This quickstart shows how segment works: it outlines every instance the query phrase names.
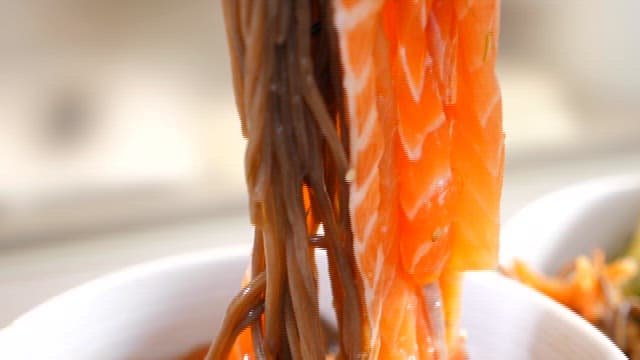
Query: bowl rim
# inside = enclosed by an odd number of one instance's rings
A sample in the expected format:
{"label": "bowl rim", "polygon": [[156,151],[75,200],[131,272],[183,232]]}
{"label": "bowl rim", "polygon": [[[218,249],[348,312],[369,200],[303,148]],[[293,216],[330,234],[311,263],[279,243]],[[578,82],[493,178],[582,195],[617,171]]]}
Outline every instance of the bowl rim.
{"label": "bowl rim", "polygon": [[538,210],[546,205],[553,200],[567,196],[568,193],[590,190],[585,197],[580,199],[580,204],[574,203],[561,203],[556,205],[566,208],[575,208],[586,202],[594,197],[610,192],[614,189],[628,190],[629,189],[640,188],[640,172],[624,174],[610,175],[587,179],[568,184],[540,196],[527,203],[510,216],[504,223],[504,228],[510,228],[513,221],[529,215],[529,211]]}
{"label": "bowl rim", "polygon": [[[45,318],[47,313],[68,299],[85,297],[92,293],[107,291],[133,279],[140,279],[164,272],[216,261],[248,257],[252,248],[251,244],[238,245],[212,248],[207,250],[166,257],[136,265],[126,267],[113,273],[107,274],[72,288],[41,303],[17,318],[6,328],[0,331],[0,348],[2,348],[3,341],[7,344],[20,341],[20,336]],[[531,301],[550,312],[577,329],[592,342],[598,342],[598,346],[609,353],[614,354],[620,351],[600,331],[590,325],[583,319],[563,306],[535,291],[517,282],[507,278],[493,271],[469,272],[478,281],[494,281],[493,286],[506,286],[518,288],[519,292],[526,292]],[[16,337],[12,342],[12,336]]]}
{"label": "bowl rim", "polygon": [[[547,193],[527,203],[504,221],[500,234],[501,240],[499,258],[499,264],[508,265],[521,253],[517,249],[522,249],[521,243],[514,239],[525,237],[529,238],[534,237],[539,240],[538,247],[544,246],[553,233],[564,226],[574,216],[576,211],[584,208],[592,201],[617,191],[640,190],[640,171],[631,173],[610,175],[592,178],[576,182]],[[529,222],[531,218],[541,219],[545,224],[545,230],[532,226]],[[537,234],[533,237],[531,233]],[[548,211],[552,208],[553,212]]]}
{"label": "bowl rim", "polygon": [[37,321],[40,314],[45,313],[52,307],[69,299],[91,293],[97,293],[108,290],[135,279],[140,279],[172,269],[181,268],[217,261],[249,256],[252,244],[242,244],[217,247],[199,251],[194,251],[176,255],[167,256],[133,265],[127,266],[113,272],[107,273],[68,289],[41,302],[17,317],[5,327],[0,329],[0,346],[3,338],[7,338],[12,334],[33,321]]}

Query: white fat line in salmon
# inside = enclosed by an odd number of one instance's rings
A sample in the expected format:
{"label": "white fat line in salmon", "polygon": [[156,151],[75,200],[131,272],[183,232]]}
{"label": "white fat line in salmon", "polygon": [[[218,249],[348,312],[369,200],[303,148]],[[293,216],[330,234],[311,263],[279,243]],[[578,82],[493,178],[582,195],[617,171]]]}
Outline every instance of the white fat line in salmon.
{"label": "white fat line in salmon", "polygon": [[433,246],[433,242],[438,240],[443,234],[448,233],[450,225],[447,225],[443,227],[436,229],[436,233],[432,234],[430,239],[426,239],[422,245],[415,251],[411,264],[410,271],[416,272],[416,268],[421,260],[428,252]]}
{"label": "white fat line in salmon", "polygon": [[498,104],[499,102],[501,97],[499,92],[497,92],[492,98],[489,104],[489,105],[483,113],[480,118],[480,122],[483,127],[486,127],[488,121],[495,108]]}
{"label": "white fat line in salmon", "polygon": [[346,31],[351,29],[366,19],[374,12],[378,12],[383,3],[383,0],[370,0],[360,2],[349,10],[342,6],[340,2],[336,2],[335,23],[338,28],[342,31]]}
{"label": "white fat line in salmon", "polygon": [[443,112],[436,120],[421,133],[419,137],[419,141],[416,141],[416,145],[414,149],[409,144],[408,137],[403,127],[402,126],[398,129],[402,146],[409,160],[416,161],[421,159],[424,140],[428,134],[434,131],[444,124],[446,118]]}
{"label": "white fat line in salmon", "polygon": [[408,65],[405,46],[401,46],[399,49],[399,53],[403,71],[405,75],[406,80],[409,86],[412,97],[414,102],[418,103],[422,97],[422,93],[424,89],[424,85],[426,74],[426,69],[431,65],[432,61],[430,57],[426,55],[422,73],[419,78],[417,83],[415,82]]}
{"label": "white fat line in salmon", "polygon": [[408,209],[404,208],[406,216],[411,220],[414,219],[420,209],[429,199],[429,198],[439,190],[443,190],[444,194],[445,185],[450,181],[451,177],[451,169],[447,168],[446,172],[443,174],[420,196],[418,201],[413,204],[415,205]]}
{"label": "white fat line in salmon", "polygon": [[422,297],[424,309],[428,319],[428,324],[439,360],[448,360],[448,352],[446,338],[446,332],[445,319],[442,302],[442,295],[440,287],[437,281],[433,282],[422,287]]}
{"label": "white fat line in salmon", "polygon": [[[352,212],[359,206],[366,196],[376,178],[380,176],[376,171],[371,171],[365,180],[364,184],[362,186],[352,185],[351,203],[350,207]],[[383,155],[380,153],[377,159],[373,162],[375,165],[377,167]]]}
{"label": "white fat line in salmon", "polygon": [[359,152],[366,149],[372,139],[372,134],[376,125],[378,118],[378,112],[376,107],[371,107],[368,114],[366,118],[366,122],[362,131],[362,133],[357,135],[359,140],[355,147],[354,152]]}
{"label": "white fat line in salmon", "polygon": [[[349,89],[350,92],[355,93],[360,93],[365,87],[368,83],[373,67],[373,61],[369,59],[363,66],[363,70],[359,71],[359,76],[353,76],[354,72],[350,64],[345,63],[343,65],[345,69],[345,76],[343,81],[345,89]],[[348,48],[347,50],[344,52],[348,52]]]}

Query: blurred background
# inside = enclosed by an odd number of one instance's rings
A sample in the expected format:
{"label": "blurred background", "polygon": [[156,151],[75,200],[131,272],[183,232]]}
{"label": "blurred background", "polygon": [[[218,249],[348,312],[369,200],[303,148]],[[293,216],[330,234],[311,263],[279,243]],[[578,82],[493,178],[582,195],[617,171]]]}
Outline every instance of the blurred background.
{"label": "blurred background", "polygon": [[[251,231],[247,215],[243,165],[244,141],[241,136],[233,98],[221,9],[218,0],[0,0],[0,327],[39,302],[96,276],[139,262],[235,242],[249,242]],[[594,0],[503,0],[501,54],[498,70],[504,97],[504,120],[508,149],[503,206],[503,220],[536,196],[589,177],[640,171],[640,122],[637,118],[640,102],[640,43],[634,38],[640,27],[634,16],[640,12],[640,3],[629,0],[610,2]]]}

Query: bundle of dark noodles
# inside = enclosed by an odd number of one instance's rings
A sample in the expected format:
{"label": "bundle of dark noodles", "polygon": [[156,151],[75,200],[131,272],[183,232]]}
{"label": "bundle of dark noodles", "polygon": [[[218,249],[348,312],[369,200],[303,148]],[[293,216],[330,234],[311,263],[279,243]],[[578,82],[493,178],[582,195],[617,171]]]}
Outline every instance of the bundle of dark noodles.
{"label": "bundle of dark noodles", "polygon": [[[339,64],[335,34],[332,28],[331,9],[327,0],[222,0],[231,55],[235,94],[244,135],[248,140],[245,158],[246,178],[249,193],[251,217],[255,229],[250,282],[231,302],[220,330],[209,351],[206,359],[226,359],[238,335],[246,328],[250,327],[255,357],[267,359],[324,359],[328,351],[328,340],[319,314],[317,272],[313,254],[315,248],[324,248],[327,252],[334,305],[338,322],[338,358],[356,358],[362,345],[362,302],[359,295],[348,210],[347,156],[348,152],[347,131],[343,113]],[[324,230],[323,236],[316,234],[320,224]]]}

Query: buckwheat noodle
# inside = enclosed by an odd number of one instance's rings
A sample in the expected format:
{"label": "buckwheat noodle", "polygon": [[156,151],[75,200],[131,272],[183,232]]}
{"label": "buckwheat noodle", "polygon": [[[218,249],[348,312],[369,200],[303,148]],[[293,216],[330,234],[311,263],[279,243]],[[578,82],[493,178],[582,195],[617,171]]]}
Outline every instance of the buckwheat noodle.
{"label": "buckwheat noodle", "polygon": [[[317,271],[313,256],[315,248],[325,248],[327,252],[333,299],[338,323],[339,351],[336,358],[356,359],[362,345],[362,303],[359,295],[348,212],[348,185],[345,179],[348,166],[347,124],[344,119],[340,68],[329,0],[222,0],[231,59],[235,95],[244,135],[248,141],[245,156],[246,180],[249,194],[251,221],[256,225],[251,264],[251,281],[230,303],[223,323],[205,359],[226,359],[238,335],[244,329],[250,326],[256,357],[260,359],[324,359],[328,351],[327,335],[319,313]],[[322,223],[324,235],[318,235],[317,230]]]}

